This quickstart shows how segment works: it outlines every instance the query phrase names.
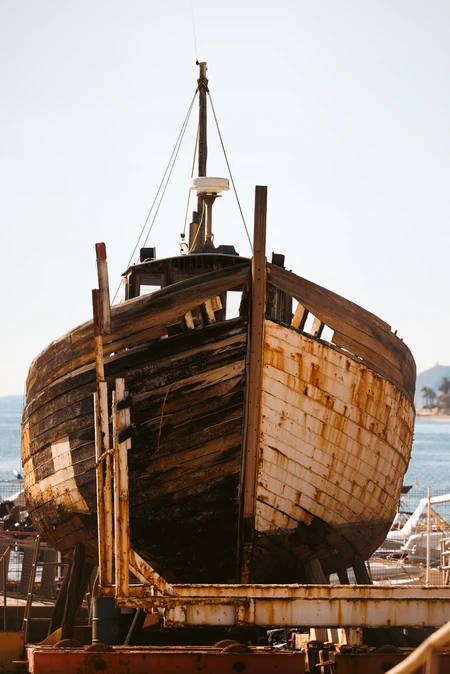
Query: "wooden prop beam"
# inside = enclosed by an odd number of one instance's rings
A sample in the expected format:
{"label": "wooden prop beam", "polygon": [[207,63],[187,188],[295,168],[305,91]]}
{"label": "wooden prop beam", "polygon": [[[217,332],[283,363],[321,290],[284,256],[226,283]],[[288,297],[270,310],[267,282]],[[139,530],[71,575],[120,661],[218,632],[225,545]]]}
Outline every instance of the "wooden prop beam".
{"label": "wooden prop beam", "polygon": [[243,482],[241,486],[241,510],[239,540],[238,575],[242,583],[249,583],[254,531],[255,497],[258,462],[260,426],[261,389],[264,336],[264,326],[266,295],[266,259],[265,255],[266,237],[267,186],[256,186],[255,193],[254,235],[252,266],[251,308],[249,330],[249,343],[247,361],[248,377],[246,406],[245,439],[243,449]]}
{"label": "wooden prop beam", "polygon": [[105,325],[110,332],[109,299],[109,288],[106,263],[106,249],[104,244],[96,244],[99,290],[92,290],[93,306],[94,347],[97,388],[94,398],[95,422],[95,434],[97,489],[99,550],[99,587],[111,586],[113,577],[113,523],[111,467],[107,389],[104,372],[103,336]]}

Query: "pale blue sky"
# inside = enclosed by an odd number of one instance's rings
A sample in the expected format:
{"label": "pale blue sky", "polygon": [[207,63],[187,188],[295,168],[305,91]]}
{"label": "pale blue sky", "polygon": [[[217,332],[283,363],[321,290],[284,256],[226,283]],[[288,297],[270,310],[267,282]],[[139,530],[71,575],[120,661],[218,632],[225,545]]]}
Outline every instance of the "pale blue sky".
{"label": "pale blue sky", "polygon": [[[150,206],[196,86],[196,57],[208,61],[211,91],[243,208],[251,229],[255,183],[269,185],[268,251],[285,252],[288,268],[355,301],[387,320],[411,348],[420,371],[438,363],[450,364],[449,199],[450,155],[450,3],[446,0],[309,0],[250,1],[158,0],[0,0],[0,204],[3,317],[0,338],[0,395],[22,393],[29,363],[47,343],[91,316],[91,288],[96,286],[94,242],[107,243],[111,284],[115,288],[127,263]],[[195,132],[195,122],[189,126],[179,161],[149,241],[162,256],[176,254],[183,225]],[[215,206],[216,243],[233,243],[241,254],[250,254],[245,233],[231,192]],[[209,174],[227,176],[216,140],[210,139]],[[192,6],[196,20],[197,54],[193,43]]]}

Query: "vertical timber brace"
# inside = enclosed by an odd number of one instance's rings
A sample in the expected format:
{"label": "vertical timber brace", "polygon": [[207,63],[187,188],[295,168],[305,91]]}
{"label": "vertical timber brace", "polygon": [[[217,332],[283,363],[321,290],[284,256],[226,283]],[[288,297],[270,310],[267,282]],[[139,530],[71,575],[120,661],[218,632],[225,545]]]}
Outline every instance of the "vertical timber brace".
{"label": "vertical timber brace", "polygon": [[131,425],[129,403],[130,399],[125,389],[125,382],[124,378],[117,378],[116,383],[113,408],[114,428],[114,485],[115,553],[115,568],[116,576],[115,595],[117,600],[130,597],[129,574],[129,569],[145,584],[151,585],[159,595],[177,596],[172,586],[168,583],[130,547],[129,502],[128,453],[131,448],[131,439],[130,435]]}
{"label": "vertical timber brace", "polygon": [[265,255],[266,239],[267,191],[266,186],[256,186],[255,194],[254,241],[252,263],[252,279],[251,302],[247,362],[246,412],[244,431],[243,456],[239,531],[237,575],[240,583],[250,583],[254,533],[255,535],[255,508],[256,486],[259,461],[261,410],[262,376],[264,337],[264,326],[266,295],[266,259]]}
{"label": "vertical timber brace", "polygon": [[175,597],[176,591],[159,574],[130,548],[128,454],[131,447],[131,424],[130,411],[131,397],[125,392],[125,382],[123,378],[116,379],[116,387],[113,393],[113,447],[110,449],[108,394],[104,371],[103,344],[103,334],[110,333],[110,314],[108,277],[106,263],[106,249],[104,244],[96,244],[99,290],[92,290],[94,321],[95,359],[97,390],[94,395],[98,533],[99,547],[99,594],[126,600],[130,596],[129,573],[130,569],[145,585],[152,586],[154,592]]}
{"label": "vertical timber brace", "polygon": [[95,365],[97,388],[94,397],[95,421],[95,444],[97,472],[97,491],[99,554],[99,585],[101,593],[101,588],[111,586],[113,579],[113,510],[112,505],[111,470],[107,384],[105,380],[103,348],[103,334],[110,334],[110,314],[109,293],[106,248],[104,243],[97,243],[96,248],[96,254],[99,288],[92,291],[94,327]]}

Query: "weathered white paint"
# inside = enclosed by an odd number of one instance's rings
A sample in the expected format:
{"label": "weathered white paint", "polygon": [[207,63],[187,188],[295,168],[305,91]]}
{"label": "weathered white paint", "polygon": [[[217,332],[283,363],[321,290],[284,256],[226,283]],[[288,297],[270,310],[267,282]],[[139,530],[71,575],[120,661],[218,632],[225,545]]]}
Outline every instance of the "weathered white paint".
{"label": "weathered white paint", "polygon": [[257,487],[256,530],[292,529],[292,522],[306,522],[308,517],[317,516],[334,526],[352,523],[388,520],[394,516],[404,474],[409,461],[413,430],[414,410],[407,398],[391,383],[362,364],[339,351],[290,329],[266,320],[265,335],[260,454]]}
{"label": "weathered white paint", "polygon": [[[318,447],[326,443],[329,448],[327,454],[332,456],[332,450],[336,451],[335,455],[342,459],[348,463],[354,456],[366,465],[365,471],[375,468],[387,475],[393,470],[402,478],[406,467],[406,459],[398,449],[390,445],[374,434],[366,433],[358,427],[352,428],[348,422],[345,429],[350,432],[345,432],[336,427],[343,419],[338,417],[334,420],[336,426],[332,426],[333,419],[329,418],[327,422],[317,418],[316,415],[321,415],[321,410],[313,410],[314,414],[310,412],[310,404],[308,398],[300,399],[298,404],[302,406],[302,410],[297,412],[297,419],[293,418],[296,414],[295,408],[289,406],[282,400],[276,398],[270,393],[264,392],[264,411],[267,424],[267,435],[276,439],[279,435],[277,428],[294,439],[300,437],[308,444]],[[283,419],[283,425],[279,425],[279,418]],[[284,395],[282,390],[278,395]],[[324,414],[328,413],[325,408]]]}
{"label": "weathered white paint", "polygon": [[64,436],[51,445],[51,449],[54,468],[54,472],[47,477],[39,481],[33,483],[31,479],[29,484],[27,485],[29,494],[37,506],[38,505],[52,500],[57,504],[63,505],[65,509],[70,510],[76,513],[89,514],[89,509],[76,484],[70,448],[70,441],[68,436]]}

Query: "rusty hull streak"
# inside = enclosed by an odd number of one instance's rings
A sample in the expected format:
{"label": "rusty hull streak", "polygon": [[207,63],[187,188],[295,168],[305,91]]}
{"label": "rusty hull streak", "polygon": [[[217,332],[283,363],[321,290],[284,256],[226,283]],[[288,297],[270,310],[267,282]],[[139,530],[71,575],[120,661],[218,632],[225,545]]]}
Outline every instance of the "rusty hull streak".
{"label": "rusty hull streak", "polygon": [[[266,321],[264,356],[261,455],[257,497],[261,506],[257,512],[256,530],[284,528],[286,516],[294,522],[304,520],[299,509],[323,519],[333,526],[347,522],[391,520],[395,514],[401,481],[394,479],[396,473],[402,474],[409,460],[414,412],[412,405],[395,386],[357,361],[349,359],[325,344],[270,321]],[[303,486],[294,499],[294,482],[300,478]],[[290,488],[279,490],[281,485]]]}

